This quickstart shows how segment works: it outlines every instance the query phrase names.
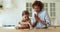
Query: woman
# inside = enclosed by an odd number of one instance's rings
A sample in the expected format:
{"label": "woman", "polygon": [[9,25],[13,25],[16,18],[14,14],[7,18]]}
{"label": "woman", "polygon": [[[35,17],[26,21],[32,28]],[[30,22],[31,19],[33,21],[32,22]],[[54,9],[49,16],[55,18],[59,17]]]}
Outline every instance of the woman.
{"label": "woman", "polygon": [[50,24],[50,20],[48,15],[46,11],[42,9],[44,9],[44,4],[40,1],[35,1],[32,5],[32,6],[34,10],[33,14],[32,15],[32,19],[31,24],[32,22],[33,27],[38,29],[41,28],[47,28]]}

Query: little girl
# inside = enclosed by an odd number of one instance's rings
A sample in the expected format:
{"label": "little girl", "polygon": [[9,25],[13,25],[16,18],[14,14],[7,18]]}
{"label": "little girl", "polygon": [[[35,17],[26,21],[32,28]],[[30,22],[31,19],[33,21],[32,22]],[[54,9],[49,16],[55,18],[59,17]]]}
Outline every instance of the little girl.
{"label": "little girl", "polygon": [[24,12],[23,10],[22,17],[22,21],[20,23],[20,27],[15,27],[18,29],[31,29],[32,27],[31,21],[29,17],[29,13],[26,9]]}

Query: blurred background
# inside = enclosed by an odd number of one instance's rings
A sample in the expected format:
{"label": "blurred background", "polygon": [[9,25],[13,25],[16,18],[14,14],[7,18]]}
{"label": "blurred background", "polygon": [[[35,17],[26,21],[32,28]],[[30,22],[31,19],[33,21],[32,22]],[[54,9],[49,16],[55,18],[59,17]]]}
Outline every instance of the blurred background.
{"label": "blurred background", "polygon": [[[21,20],[22,16],[22,11],[24,10],[28,10],[30,13],[30,18],[33,12],[32,5],[32,3],[37,0],[0,0],[0,27],[9,27],[13,26],[13,27],[17,26],[19,21]],[[44,8],[48,13],[51,20],[51,26],[60,26],[60,0],[39,0],[37,1],[42,1],[44,4]]]}

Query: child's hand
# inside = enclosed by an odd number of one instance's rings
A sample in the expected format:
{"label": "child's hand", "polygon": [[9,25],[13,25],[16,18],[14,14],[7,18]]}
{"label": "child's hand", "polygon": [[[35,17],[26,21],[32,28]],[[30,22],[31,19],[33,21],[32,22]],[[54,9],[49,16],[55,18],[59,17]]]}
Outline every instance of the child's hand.
{"label": "child's hand", "polygon": [[21,24],[29,24],[29,22],[21,22]]}

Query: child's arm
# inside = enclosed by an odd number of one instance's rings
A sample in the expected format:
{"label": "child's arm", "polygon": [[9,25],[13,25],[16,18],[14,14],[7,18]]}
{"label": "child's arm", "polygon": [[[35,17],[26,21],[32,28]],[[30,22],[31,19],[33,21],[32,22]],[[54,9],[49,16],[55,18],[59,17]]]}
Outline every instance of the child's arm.
{"label": "child's arm", "polygon": [[20,24],[30,24],[27,22],[20,22]]}
{"label": "child's arm", "polygon": [[33,28],[31,23],[31,19],[29,22],[30,29],[32,29]]}
{"label": "child's arm", "polygon": [[21,24],[28,24],[30,27],[31,30],[33,28],[31,22],[31,20],[26,22],[21,22]]}
{"label": "child's arm", "polygon": [[20,24],[27,24],[23,19],[21,23],[20,21]]}

